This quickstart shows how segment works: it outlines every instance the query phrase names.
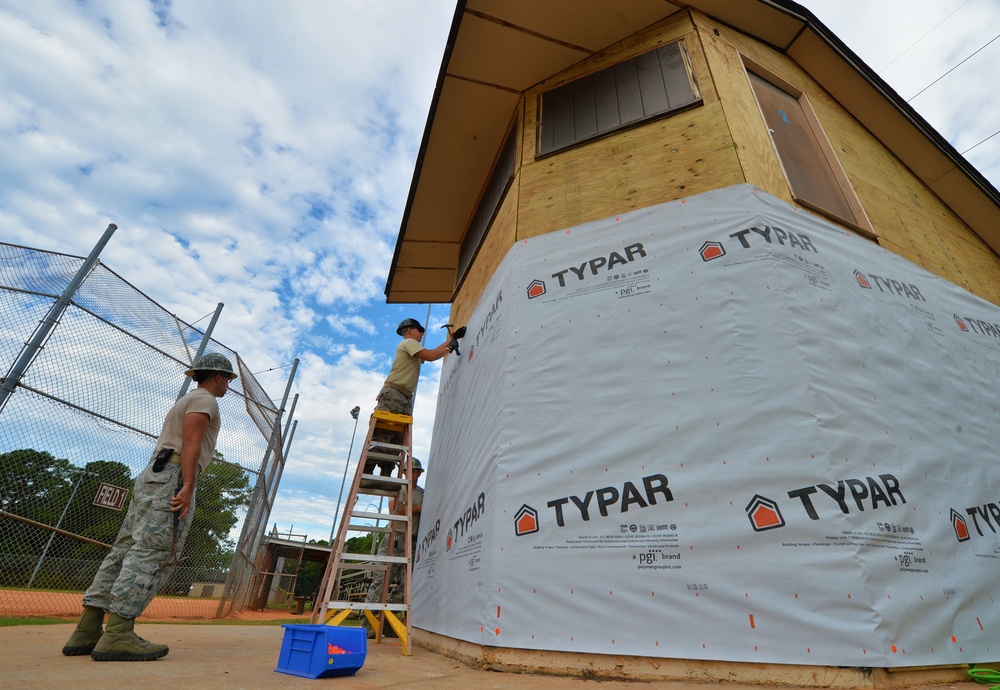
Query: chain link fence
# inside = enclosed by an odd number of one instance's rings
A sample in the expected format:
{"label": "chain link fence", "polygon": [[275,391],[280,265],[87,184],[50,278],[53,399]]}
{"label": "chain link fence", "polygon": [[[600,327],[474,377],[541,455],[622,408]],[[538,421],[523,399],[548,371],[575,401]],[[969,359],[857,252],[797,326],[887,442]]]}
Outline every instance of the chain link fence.
{"label": "chain link fence", "polygon": [[[0,616],[78,615],[81,593],[88,587],[124,519],[134,479],[148,463],[164,417],[186,383],[184,375],[207,334],[172,315],[109,268],[96,261],[9,395],[0,401]],[[239,377],[219,403],[223,422],[214,463],[199,477],[195,517],[180,564],[146,612],[150,616],[191,618],[224,616],[245,606],[257,556],[284,461],[278,410],[236,352],[212,339],[204,351],[224,353],[235,365]],[[0,242],[0,366],[8,386],[13,382],[12,369],[86,259]]]}

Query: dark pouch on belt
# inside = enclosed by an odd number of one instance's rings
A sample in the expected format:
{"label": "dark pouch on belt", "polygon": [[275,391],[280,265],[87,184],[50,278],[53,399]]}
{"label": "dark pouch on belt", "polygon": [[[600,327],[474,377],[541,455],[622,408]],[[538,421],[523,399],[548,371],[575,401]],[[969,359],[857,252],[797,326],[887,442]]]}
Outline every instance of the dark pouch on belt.
{"label": "dark pouch on belt", "polygon": [[163,448],[155,455],[152,470],[155,474],[161,472],[169,461],[174,452],[174,450],[170,448]]}

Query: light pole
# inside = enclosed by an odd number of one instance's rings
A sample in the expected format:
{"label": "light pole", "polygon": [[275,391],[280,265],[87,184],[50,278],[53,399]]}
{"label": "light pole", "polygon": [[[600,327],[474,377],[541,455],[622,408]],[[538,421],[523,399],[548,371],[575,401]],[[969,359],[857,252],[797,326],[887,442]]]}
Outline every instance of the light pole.
{"label": "light pole", "polygon": [[350,446],[339,495],[329,542],[331,547],[331,553],[332,555],[333,543],[336,531],[338,517],[340,514],[340,509],[342,497],[351,455],[353,450],[353,444],[355,439],[360,410],[360,406],[355,406],[349,413],[355,421],[354,429]]}
{"label": "light pole", "polygon": [[[335,555],[334,539],[336,534],[337,526],[337,518],[340,514],[341,501],[345,484],[357,428],[360,410],[360,406],[355,406],[349,413],[355,421],[353,432],[341,485],[338,501],[330,536],[329,543],[331,549],[330,556],[330,565],[333,562]],[[341,584],[341,572],[334,573],[335,579],[335,594],[339,599],[339,595]]]}

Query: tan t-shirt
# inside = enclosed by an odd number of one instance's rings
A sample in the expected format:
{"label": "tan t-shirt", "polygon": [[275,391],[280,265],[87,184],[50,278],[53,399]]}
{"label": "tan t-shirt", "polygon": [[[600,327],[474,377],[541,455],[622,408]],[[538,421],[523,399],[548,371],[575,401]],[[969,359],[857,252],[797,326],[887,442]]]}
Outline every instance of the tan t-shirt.
{"label": "tan t-shirt", "polygon": [[202,472],[212,460],[221,423],[217,398],[202,387],[190,391],[173,406],[164,420],[154,453],[163,448],[172,448],[180,454],[182,450],[184,417],[189,413],[204,413],[210,417],[202,440],[200,454],[198,460],[198,473]]}
{"label": "tan t-shirt", "polygon": [[411,338],[404,338],[397,347],[393,364],[389,374],[385,380],[385,384],[391,384],[403,387],[412,394],[417,385],[422,360],[414,357],[415,354],[425,349],[421,343]]}

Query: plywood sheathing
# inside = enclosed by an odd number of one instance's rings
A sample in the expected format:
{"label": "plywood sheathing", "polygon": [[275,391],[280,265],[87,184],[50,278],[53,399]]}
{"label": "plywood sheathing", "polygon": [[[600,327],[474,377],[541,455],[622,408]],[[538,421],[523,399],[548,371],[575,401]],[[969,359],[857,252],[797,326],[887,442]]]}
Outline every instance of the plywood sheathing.
{"label": "plywood sheathing", "polygon": [[786,201],[794,202],[739,58],[743,55],[805,92],[883,246],[923,267],[995,303],[1000,304],[1000,259],[939,197],[791,58],[695,11],[693,15],[715,87],[719,95],[747,181]]}
{"label": "plywood sheathing", "polygon": [[529,91],[525,99],[525,118],[517,240],[743,182],[743,175],[732,144],[723,111],[711,84],[699,83],[704,105],[601,138],[537,161],[534,157],[539,95],[550,89],[648,51],[679,38],[685,39],[696,75],[706,73],[704,57],[697,46],[690,17],[684,12],[586,61]]}

